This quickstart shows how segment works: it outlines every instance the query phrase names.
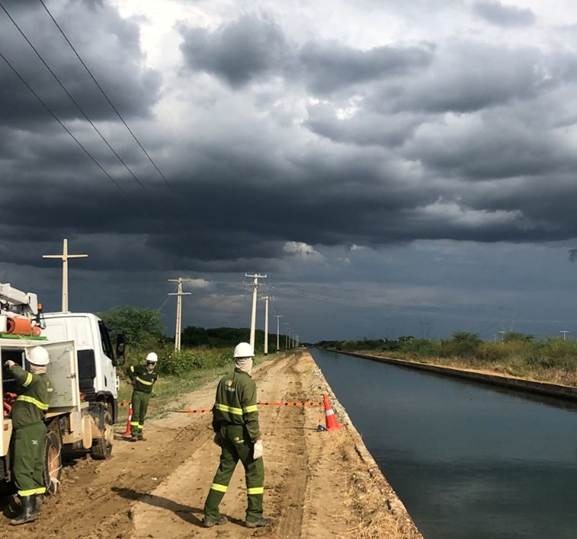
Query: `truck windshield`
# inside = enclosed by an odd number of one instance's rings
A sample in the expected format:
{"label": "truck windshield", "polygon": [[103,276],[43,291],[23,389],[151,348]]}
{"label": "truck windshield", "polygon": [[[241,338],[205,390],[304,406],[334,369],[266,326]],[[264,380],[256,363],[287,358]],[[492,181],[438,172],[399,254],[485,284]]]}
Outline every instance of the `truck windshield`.
{"label": "truck windshield", "polygon": [[109,333],[107,328],[105,324],[101,321],[99,321],[99,327],[102,345],[105,355],[109,357],[110,359],[114,359],[114,355]]}

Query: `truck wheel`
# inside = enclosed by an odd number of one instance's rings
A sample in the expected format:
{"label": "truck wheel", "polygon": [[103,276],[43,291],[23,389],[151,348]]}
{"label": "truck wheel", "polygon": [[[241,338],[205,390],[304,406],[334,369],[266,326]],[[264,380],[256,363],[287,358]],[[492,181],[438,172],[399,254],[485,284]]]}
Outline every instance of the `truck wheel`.
{"label": "truck wheel", "polygon": [[99,422],[97,419],[97,424],[104,425],[103,433],[103,437],[94,439],[90,452],[93,459],[98,460],[104,460],[111,457],[114,436],[112,415],[108,409],[103,408],[98,412],[102,415]]}
{"label": "truck wheel", "polygon": [[56,493],[60,486],[60,480],[62,465],[62,442],[60,432],[58,425],[48,427],[46,435],[44,482],[48,494],[52,495]]}

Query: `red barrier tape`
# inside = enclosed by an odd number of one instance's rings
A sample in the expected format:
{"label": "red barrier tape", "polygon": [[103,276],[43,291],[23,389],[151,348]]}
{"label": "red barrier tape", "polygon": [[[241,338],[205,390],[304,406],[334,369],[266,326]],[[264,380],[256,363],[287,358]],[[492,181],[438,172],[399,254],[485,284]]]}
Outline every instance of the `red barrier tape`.
{"label": "red barrier tape", "polygon": [[[307,401],[291,401],[289,402],[257,402],[257,406],[267,406],[290,407],[321,407],[323,402]],[[175,413],[189,413],[193,414],[198,413],[207,413],[212,411],[212,409],[206,409],[202,408],[200,409],[196,409],[174,410]]]}

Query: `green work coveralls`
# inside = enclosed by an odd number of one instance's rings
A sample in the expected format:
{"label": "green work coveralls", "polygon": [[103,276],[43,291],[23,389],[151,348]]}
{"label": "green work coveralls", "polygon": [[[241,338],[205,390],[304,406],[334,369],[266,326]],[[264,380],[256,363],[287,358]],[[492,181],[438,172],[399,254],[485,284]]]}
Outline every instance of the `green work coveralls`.
{"label": "green work coveralls", "polygon": [[241,461],[245,469],[248,502],[246,516],[246,522],[257,521],[262,518],[264,485],[264,466],[262,458],[253,460],[253,443],[260,438],[257,402],[256,397],[256,384],[248,374],[235,368],[234,374],[223,377],[218,384],[213,412],[213,427],[221,446],[220,464],[215,475],[204,507],[205,519],[216,521],[219,517],[219,505],[227,489],[237,463]]}
{"label": "green work coveralls", "polygon": [[46,438],[46,427],[44,423],[44,416],[48,408],[50,394],[52,390],[48,377],[44,374],[33,374],[16,365],[9,368],[11,374],[20,386],[17,398],[12,409],[13,441],[13,468],[14,482],[18,490],[18,495],[22,497],[45,494],[46,490],[44,482],[44,457]]}
{"label": "green work coveralls", "polygon": [[149,372],[145,365],[130,366],[127,372],[129,377],[133,384],[132,405],[132,413],[131,428],[133,436],[141,436],[150,398],[154,384],[159,376],[155,371]]}

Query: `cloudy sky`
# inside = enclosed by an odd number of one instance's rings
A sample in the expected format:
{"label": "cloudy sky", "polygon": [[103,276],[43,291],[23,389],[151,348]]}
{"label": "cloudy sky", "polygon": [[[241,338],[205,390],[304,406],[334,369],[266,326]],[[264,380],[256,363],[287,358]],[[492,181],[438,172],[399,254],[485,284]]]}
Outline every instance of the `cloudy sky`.
{"label": "cloudy sky", "polygon": [[[557,336],[561,330],[577,331],[577,265],[570,262],[569,250],[577,246],[577,13],[571,0],[251,0],[44,0],[115,106],[151,156],[155,169],[86,72],[38,0],[0,0],[3,6],[66,89],[68,96],[1,8],[0,19],[0,281],[38,293],[50,310],[59,308],[60,280],[59,264],[42,260],[41,254],[57,252],[66,236],[73,250],[90,254],[71,268],[71,309],[96,311],[128,303],[160,309],[170,329],[174,308],[169,277],[193,278],[185,304],[185,324],[247,326],[250,306],[247,272],[268,273],[264,291],[274,297],[274,307],[305,340],[406,335],[441,336],[468,329],[489,338],[502,329]],[[30,91],[30,87],[69,131],[69,135]]]}

